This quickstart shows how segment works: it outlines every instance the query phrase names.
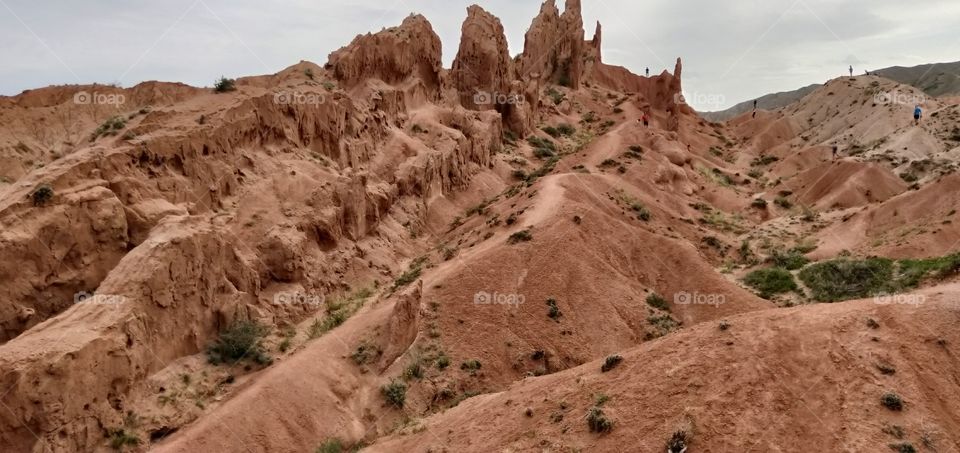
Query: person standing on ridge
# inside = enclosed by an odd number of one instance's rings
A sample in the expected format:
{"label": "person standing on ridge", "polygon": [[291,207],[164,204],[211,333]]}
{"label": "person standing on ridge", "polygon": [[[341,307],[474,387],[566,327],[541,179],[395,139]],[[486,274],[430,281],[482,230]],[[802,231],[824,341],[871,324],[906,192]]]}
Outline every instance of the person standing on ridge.
{"label": "person standing on ridge", "polygon": [[914,114],[915,124],[919,125],[918,124],[922,117],[922,109],[920,105],[919,104],[915,106]]}
{"label": "person standing on ridge", "polygon": [[850,75],[852,78],[853,74],[853,69],[852,65],[850,65],[849,70]]}
{"label": "person standing on ridge", "polygon": [[641,119],[640,119],[645,127],[649,127],[649,118],[646,112],[643,112]]}
{"label": "person standing on ridge", "polygon": [[648,66],[646,69],[646,77],[650,78],[649,77],[650,75],[650,71]]}

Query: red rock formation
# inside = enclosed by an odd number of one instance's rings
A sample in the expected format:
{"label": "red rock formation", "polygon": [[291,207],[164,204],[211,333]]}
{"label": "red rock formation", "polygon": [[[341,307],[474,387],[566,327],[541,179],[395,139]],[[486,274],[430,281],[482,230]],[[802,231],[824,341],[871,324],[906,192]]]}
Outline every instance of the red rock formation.
{"label": "red rock formation", "polygon": [[548,0],[543,3],[539,14],[533,21],[525,37],[524,53],[519,57],[517,71],[520,78],[538,78],[543,81],[570,87],[575,89],[579,88],[583,73],[582,56],[584,42],[580,0],[567,0],[564,12],[560,16],[554,0]]}
{"label": "red rock formation", "polygon": [[474,110],[493,109],[500,97],[509,93],[510,78],[512,74],[512,64],[503,27],[499,19],[489,13],[479,6],[473,5],[467,9],[468,15],[463,24],[459,51],[454,59],[450,75],[454,86],[459,92],[461,105]]}
{"label": "red rock formation", "polygon": [[495,109],[501,114],[505,128],[523,136],[533,125],[530,119],[534,116],[532,110],[536,97],[536,92],[527,93],[522,84],[515,84],[513,78],[514,70],[502,24],[500,20],[478,6],[474,5],[468,8],[468,15],[463,24],[460,47],[450,72],[451,83],[457,92],[461,105],[469,109],[480,110]]}
{"label": "red rock formation", "polygon": [[417,78],[429,91],[439,97],[440,73],[442,69],[441,52],[441,41],[426,18],[421,15],[411,15],[405,19],[400,26],[389,28],[375,34],[359,35],[348,45],[332,53],[326,66],[341,83],[350,88],[370,78],[377,78],[391,84],[400,84]]}

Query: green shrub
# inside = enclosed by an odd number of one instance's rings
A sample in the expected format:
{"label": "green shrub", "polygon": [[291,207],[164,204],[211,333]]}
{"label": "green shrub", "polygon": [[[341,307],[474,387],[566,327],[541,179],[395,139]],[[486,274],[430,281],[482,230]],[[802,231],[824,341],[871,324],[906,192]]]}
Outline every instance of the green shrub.
{"label": "green shrub", "polygon": [[765,166],[775,162],[779,160],[776,156],[764,155],[756,158],[751,162],[751,166]]}
{"label": "green shrub", "polygon": [[587,424],[591,432],[600,433],[607,433],[611,431],[613,427],[613,422],[606,417],[602,409],[598,406],[593,406],[588,412],[586,418]]}
{"label": "green shrub", "polygon": [[327,304],[325,317],[316,319],[312,324],[308,335],[310,339],[314,339],[327,332],[341,325],[360,309],[368,298],[372,295],[372,291],[368,288],[362,288],[347,297],[335,299]]}
{"label": "green shrub", "polygon": [[435,365],[436,367],[441,370],[446,369],[450,364],[450,358],[444,354],[443,354],[436,358]]}
{"label": "green shrub", "polygon": [[44,184],[42,184],[35,189],[30,195],[30,197],[34,206],[43,206],[51,200],[54,196],[54,192],[51,186]]}
{"label": "green shrub", "polygon": [[528,242],[533,240],[533,236],[531,230],[527,229],[516,232],[510,235],[508,239],[508,244],[516,244],[522,242]]}
{"label": "green shrub", "polygon": [[546,148],[535,148],[533,151],[534,156],[540,159],[544,159],[552,157],[555,155],[554,151]]}
{"label": "green shrub", "polygon": [[555,105],[561,104],[565,98],[565,94],[561,93],[552,87],[551,87],[546,90],[546,95],[551,98]]}
{"label": "green shrub", "polygon": [[207,348],[207,355],[210,362],[215,365],[230,362],[235,363],[248,358],[260,364],[268,364],[270,360],[262,346],[262,342],[268,329],[264,326],[254,321],[236,321],[221,333],[219,338]]}
{"label": "green shrub", "polygon": [[424,266],[427,262],[427,257],[420,257],[412,261],[407,271],[395,280],[393,288],[395,290],[406,286],[414,282],[421,276]]}
{"label": "green shrub", "polygon": [[915,182],[919,180],[919,178],[916,174],[909,172],[904,172],[899,175],[902,180],[906,182],[911,183]]}
{"label": "green shrub", "polygon": [[960,253],[936,258],[922,259],[909,259],[899,261],[899,277],[900,285],[904,287],[913,287],[919,284],[925,278],[931,275],[936,278],[947,278],[956,274],[960,269]]}
{"label": "green shrub", "polygon": [[404,406],[407,387],[405,383],[395,379],[388,384],[381,387],[381,392],[386,401],[390,404],[398,408],[402,408]]}
{"label": "green shrub", "polygon": [[224,93],[234,91],[236,90],[235,81],[222,76],[222,77],[215,81],[214,86],[214,91],[217,93]]}
{"label": "green shrub", "polygon": [[810,260],[796,250],[790,250],[786,252],[780,252],[779,250],[775,250],[768,260],[774,265],[774,266],[789,270],[797,270],[809,263]]}
{"label": "green shrub", "polygon": [[613,369],[620,364],[623,360],[622,356],[618,355],[611,355],[606,358],[601,368],[601,372],[607,372]]}
{"label": "green shrub", "polygon": [[889,448],[899,453],[916,453],[917,451],[915,447],[911,443],[905,442],[895,443],[889,444]]}
{"label": "green shrub", "polygon": [[638,203],[632,203],[631,206],[631,210],[635,212],[640,220],[645,221],[645,222],[651,220],[652,216],[649,210],[645,208],[642,204]]}
{"label": "green shrub", "polygon": [[884,394],[881,398],[881,404],[885,407],[891,410],[896,411],[902,411],[903,407],[903,402],[900,396],[892,392]]}
{"label": "green shrub", "polygon": [[120,116],[115,116],[108,119],[95,130],[91,138],[92,141],[101,136],[106,135],[111,136],[115,135],[126,127],[126,119]]}
{"label": "green shrub", "polygon": [[554,320],[558,320],[562,315],[562,313],[559,308],[555,299],[550,298],[545,302],[548,307],[548,317]]}
{"label": "green shrub", "polygon": [[379,346],[363,341],[351,356],[354,362],[358,365],[363,365],[371,362],[382,354],[382,351]]}
{"label": "green shrub", "polygon": [[866,297],[890,292],[894,285],[894,261],[883,258],[872,258],[860,261],[843,259],[817,263],[804,268],[798,276],[812,292],[812,297],[816,300],[823,302],[833,302]]}
{"label": "green shrub", "polygon": [[783,197],[777,197],[774,201],[775,204],[780,207],[784,209],[789,209],[793,207],[792,202],[790,202],[787,198]]}
{"label": "green shrub", "polygon": [[686,451],[689,440],[689,436],[686,431],[680,430],[673,433],[670,440],[668,440],[667,445],[667,453],[680,453]]}
{"label": "green shrub", "polygon": [[547,149],[551,151],[556,151],[556,147],[555,143],[548,139],[544,139],[536,136],[532,136],[527,139],[527,142],[534,148],[542,148]]}
{"label": "green shrub", "polygon": [[135,435],[128,432],[125,429],[121,428],[119,429],[111,430],[109,433],[110,445],[112,449],[121,450],[128,446],[133,447],[139,445],[142,441]]}
{"label": "green shrub", "polygon": [[744,279],[744,283],[758,291],[761,297],[765,298],[769,298],[776,294],[780,294],[796,290],[798,287],[791,273],[784,269],[778,268],[769,268],[754,271],[748,274]]}
{"label": "green shrub", "polygon": [[469,371],[472,374],[481,369],[482,365],[477,359],[473,359],[462,362],[461,366],[461,370]]}
{"label": "green shrub", "polygon": [[403,375],[405,379],[410,380],[418,380],[423,378],[424,374],[424,370],[421,364],[421,360],[419,358],[415,358],[405,369]]}
{"label": "green shrub", "polygon": [[342,453],[344,450],[344,446],[341,440],[337,438],[331,438],[324,441],[315,451],[315,453]]}
{"label": "green shrub", "polygon": [[548,127],[543,127],[542,130],[549,135],[555,138],[559,137],[561,135],[557,128],[550,126],[546,126]]}
{"label": "green shrub", "polygon": [[647,320],[649,324],[655,327],[657,331],[654,337],[665,335],[677,329],[681,324],[669,314],[663,314],[656,316],[650,316]]}
{"label": "green shrub", "polygon": [[652,307],[662,310],[666,311],[670,311],[670,306],[666,299],[655,293],[649,294],[646,299],[646,303]]}
{"label": "green shrub", "polygon": [[576,132],[576,128],[568,123],[561,123],[556,128],[559,133],[564,136],[573,136]]}

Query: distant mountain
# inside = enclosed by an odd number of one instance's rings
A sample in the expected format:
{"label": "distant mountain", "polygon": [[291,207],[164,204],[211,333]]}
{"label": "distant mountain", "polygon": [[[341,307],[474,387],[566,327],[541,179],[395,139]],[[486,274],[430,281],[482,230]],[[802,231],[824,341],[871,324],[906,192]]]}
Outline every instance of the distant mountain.
{"label": "distant mountain", "polygon": [[897,66],[876,71],[877,75],[902,83],[911,85],[922,90],[929,95],[937,97],[947,95],[955,95],[960,94],[960,61],[951,63],[942,63],[930,64],[912,67],[901,67]]}
{"label": "distant mountain", "polygon": [[[822,86],[821,84],[813,84],[796,90],[765,95],[757,99],[757,105],[759,109],[770,110],[774,110],[791,104],[798,101],[818,88]],[[753,100],[749,100],[735,105],[727,110],[712,112],[699,112],[702,117],[710,121],[725,121],[750,111],[753,109]]]}
{"label": "distant mountain", "polygon": [[[898,66],[872,71],[871,74],[879,75],[897,82],[913,86],[934,97],[956,95],[960,94],[960,62],[926,64],[912,67],[902,67]],[[757,99],[759,109],[774,110],[791,104],[798,101],[821,86],[823,84],[814,84],[796,90],[765,95]],[[702,117],[711,121],[726,121],[749,111],[753,110],[753,100],[749,100],[722,111],[708,112],[699,112]]]}

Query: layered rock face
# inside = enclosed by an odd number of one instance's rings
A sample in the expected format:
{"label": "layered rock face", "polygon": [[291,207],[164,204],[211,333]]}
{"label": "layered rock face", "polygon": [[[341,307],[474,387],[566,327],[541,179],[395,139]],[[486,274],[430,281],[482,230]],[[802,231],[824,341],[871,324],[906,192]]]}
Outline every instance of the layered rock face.
{"label": "layered rock face", "polygon": [[501,96],[508,94],[512,77],[512,64],[503,27],[499,19],[489,13],[479,6],[473,5],[468,8],[468,15],[462,26],[462,34],[459,50],[450,71],[450,78],[460,97],[462,106],[476,110],[493,108]]}
{"label": "layered rock face", "polygon": [[580,0],[567,0],[564,12],[560,14],[554,0],[547,0],[542,6],[539,14],[534,20],[525,36],[524,50],[517,63],[517,74],[522,78],[537,78],[542,81],[579,89],[583,74],[582,56],[584,47],[583,26]]}
{"label": "layered rock face", "polygon": [[506,37],[500,20],[477,5],[468,8],[468,15],[463,24],[459,51],[450,70],[449,78],[458,95],[460,104],[466,108],[476,110],[495,110],[501,114],[505,128],[519,135],[525,135],[533,126],[534,108],[538,98],[535,89],[529,89],[523,82],[514,80],[514,65],[509,53]]}
{"label": "layered rock face", "polygon": [[348,45],[332,53],[327,64],[327,69],[331,70],[335,78],[348,87],[352,87],[369,78],[377,78],[390,84],[400,84],[408,81],[412,78],[418,78],[435,98],[439,95],[440,75],[442,69],[441,52],[442,46],[440,40],[425,17],[421,15],[410,15],[400,26],[390,28],[377,33],[358,36]]}
{"label": "layered rock face", "polygon": [[[410,16],[398,27],[357,37],[351,44],[331,54],[327,68],[297,65],[278,74],[237,81],[238,92],[218,95],[202,89],[148,84],[126,91],[138,106],[118,135],[88,138],[101,119],[91,120],[76,151],[0,190],[0,255],[18,257],[0,266],[0,384],[13,390],[0,399],[12,411],[0,411],[0,451],[90,451],[102,444],[106,430],[120,425],[138,386],[173,360],[200,353],[223,326],[237,319],[260,319],[276,325],[303,320],[308,311],[270,305],[269,298],[280,287],[293,286],[329,295],[363,279],[367,282],[386,276],[413,246],[392,227],[418,222],[428,203],[466,186],[480,169],[494,168],[505,128],[524,136],[537,126],[541,113],[540,92],[552,83],[576,88],[587,80],[629,87],[656,107],[682,113],[683,107],[667,103],[680,88],[679,74],[647,80],[625,72],[614,74],[600,62],[600,33],[584,42],[579,1],[568,1],[562,16],[549,0],[527,34],[527,46],[517,62],[511,61],[501,21],[479,7],[469,7],[460,48],[449,77],[443,75],[440,40],[423,16]],[[70,101],[73,91],[45,91],[28,94],[8,107],[44,109]],[[44,204],[34,206],[30,194],[39,185],[49,185],[55,194]],[[444,88],[455,90],[463,108],[436,105]],[[95,293],[89,304],[74,303],[76,293]],[[389,242],[374,254],[364,240]]]}

